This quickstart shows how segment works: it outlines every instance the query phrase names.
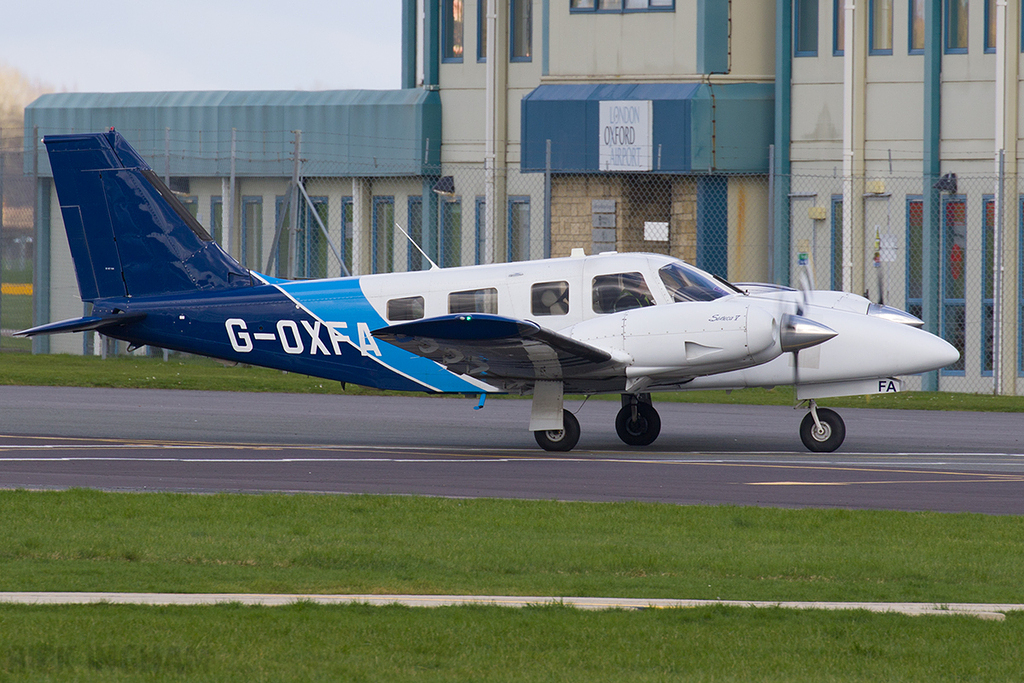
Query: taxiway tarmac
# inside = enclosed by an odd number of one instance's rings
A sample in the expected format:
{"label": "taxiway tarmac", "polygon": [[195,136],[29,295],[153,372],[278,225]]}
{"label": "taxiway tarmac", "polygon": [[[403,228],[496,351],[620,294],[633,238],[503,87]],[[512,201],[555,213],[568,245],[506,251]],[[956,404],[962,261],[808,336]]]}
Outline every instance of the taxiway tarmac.
{"label": "taxiway tarmac", "polygon": [[[0,387],[0,486],[35,488],[91,487],[114,490],[358,492],[580,500],[640,500],[692,504],[724,504],[982,512],[994,514],[1024,514],[1024,414],[870,410],[842,410],[848,429],[847,442],[833,455],[804,452],[796,432],[802,413],[788,408],[661,403],[662,435],[652,447],[627,450],[615,436],[613,421],[618,402],[591,400],[577,413],[584,431],[578,448],[567,455],[540,451],[527,429],[528,401],[490,400],[482,411],[471,410],[476,400],[453,398],[362,397],[147,390]],[[574,411],[581,401],[567,401]]]}

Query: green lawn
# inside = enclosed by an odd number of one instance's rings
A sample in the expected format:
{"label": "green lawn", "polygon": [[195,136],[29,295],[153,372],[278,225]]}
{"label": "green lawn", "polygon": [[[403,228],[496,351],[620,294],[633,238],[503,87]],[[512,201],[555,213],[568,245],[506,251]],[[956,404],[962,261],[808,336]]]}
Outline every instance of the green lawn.
{"label": "green lawn", "polygon": [[[128,494],[73,490],[61,492],[0,491],[0,590],[109,590],[181,592],[454,593],[764,599],[1024,602],[1019,558],[1024,556],[1024,519],[983,515],[672,506],[659,504],[476,500],[377,496]],[[520,609],[493,607],[411,608],[297,604],[287,607],[0,606],[0,681],[339,681],[672,681],[1016,681],[1024,655],[1024,615],[1012,612],[1003,623],[958,616],[911,617],[883,614],[723,608],[591,612],[556,606]]]}

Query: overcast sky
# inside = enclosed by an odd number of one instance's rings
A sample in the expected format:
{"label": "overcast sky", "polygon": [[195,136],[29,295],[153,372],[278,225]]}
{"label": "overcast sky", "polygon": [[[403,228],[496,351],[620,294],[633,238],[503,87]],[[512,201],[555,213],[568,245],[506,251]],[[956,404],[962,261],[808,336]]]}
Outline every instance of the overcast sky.
{"label": "overcast sky", "polygon": [[29,80],[38,81],[57,90],[101,92],[197,90],[395,89],[400,87],[401,26],[401,0],[177,0],[165,4],[149,0],[18,0],[6,3],[0,13],[0,61],[21,71]]}

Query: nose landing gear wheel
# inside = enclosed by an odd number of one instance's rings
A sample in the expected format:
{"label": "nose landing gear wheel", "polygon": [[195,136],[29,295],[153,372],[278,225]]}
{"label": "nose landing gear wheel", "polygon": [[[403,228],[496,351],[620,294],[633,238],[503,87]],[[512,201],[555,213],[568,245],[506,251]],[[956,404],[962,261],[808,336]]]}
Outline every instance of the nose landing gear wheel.
{"label": "nose landing gear wheel", "polygon": [[567,410],[563,410],[563,430],[543,430],[534,432],[537,443],[545,450],[567,452],[576,446],[580,437],[581,430],[577,417]]}
{"label": "nose landing gear wheel", "polygon": [[648,446],[656,440],[660,432],[661,423],[659,414],[653,406],[648,403],[637,402],[630,405],[623,406],[617,414],[615,424],[617,434],[624,443],[634,446]]}
{"label": "nose landing gear wheel", "polygon": [[845,438],[845,424],[839,414],[832,410],[825,408],[818,408],[816,412],[821,426],[818,429],[812,414],[808,413],[803,419],[800,426],[800,436],[803,443],[808,450],[816,452],[832,452],[839,448]]}

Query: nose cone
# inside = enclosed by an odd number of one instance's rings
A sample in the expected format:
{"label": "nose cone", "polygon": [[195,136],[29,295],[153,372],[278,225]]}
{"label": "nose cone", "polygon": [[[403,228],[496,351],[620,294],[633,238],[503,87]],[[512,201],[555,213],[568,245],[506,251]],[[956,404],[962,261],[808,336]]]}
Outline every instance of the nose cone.
{"label": "nose cone", "polygon": [[958,350],[944,339],[921,330],[920,334],[916,336],[914,352],[915,359],[920,368],[914,372],[922,372],[939,369],[958,362],[961,356]]}
{"label": "nose cone", "polygon": [[783,352],[793,352],[815,346],[835,337],[838,333],[829,327],[804,317],[792,314],[783,314],[782,321],[780,339]]}

